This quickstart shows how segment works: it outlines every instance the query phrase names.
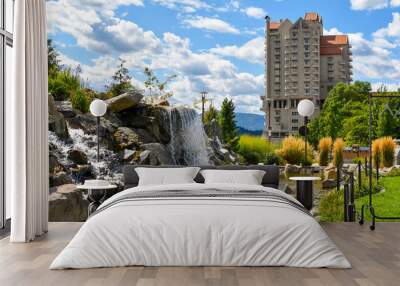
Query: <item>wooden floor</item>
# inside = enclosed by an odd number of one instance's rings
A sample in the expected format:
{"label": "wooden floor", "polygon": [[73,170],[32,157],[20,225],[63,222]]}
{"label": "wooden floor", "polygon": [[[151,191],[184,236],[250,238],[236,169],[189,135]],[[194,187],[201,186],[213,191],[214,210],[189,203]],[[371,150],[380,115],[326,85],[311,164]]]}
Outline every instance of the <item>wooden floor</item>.
{"label": "wooden floor", "polygon": [[230,286],[241,285],[245,286],[278,285],[380,285],[386,286],[400,285],[400,223],[379,223],[375,232],[371,232],[367,226],[360,226],[354,223],[324,224],[324,228],[351,262],[354,268],[348,270],[330,269],[308,269],[276,267],[135,267],[80,270],[48,270],[48,266],[81,226],[81,223],[50,223],[50,231],[46,236],[32,243],[26,244],[10,244],[7,238],[0,241],[0,286],[35,285],[69,286],[82,285],[133,285],[142,286],[165,285],[169,286],[190,285],[223,285]]}

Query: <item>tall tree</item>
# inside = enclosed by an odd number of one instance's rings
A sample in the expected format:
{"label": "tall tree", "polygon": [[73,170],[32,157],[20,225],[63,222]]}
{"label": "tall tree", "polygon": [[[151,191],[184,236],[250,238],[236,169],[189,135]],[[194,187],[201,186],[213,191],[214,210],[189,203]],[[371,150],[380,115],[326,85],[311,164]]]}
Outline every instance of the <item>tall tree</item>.
{"label": "tall tree", "polygon": [[48,39],[47,41],[48,51],[48,69],[49,77],[54,77],[61,69],[58,51],[54,47],[52,39]]}
{"label": "tall tree", "polygon": [[144,82],[145,87],[149,90],[149,94],[152,100],[157,99],[165,100],[173,96],[172,92],[166,90],[168,83],[170,82],[178,76],[176,74],[167,76],[165,80],[161,81],[156,75],[151,68],[147,67],[145,67],[143,71],[144,75],[145,75],[146,79]]}
{"label": "tall tree", "polygon": [[219,112],[218,121],[222,131],[222,139],[232,150],[236,151],[238,148],[239,137],[238,137],[236,125],[235,120],[235,105],[231,99],[225,98],[222,104],[220,114]]}
{"label": "tall tree", "polygon": [[210,104],[210,105],[207,111],[205,112],[204,117],[204,123],[205,125],[210,124],[213,119],[218,120],[218,114],[219,114],[217,110],[213,105],[214,104]]}
{"label": "tall tree", "polygon": [[112,97],[113,96],[117,96],[132,90],[134,88],[131,82],[132,77],[129,75],[129,71],[126,67],[126,60],[119,58],[119,63],[118,67],[116,71],[112,77],[113,81],[109,87],[108,85],[108,90]]}
{"label": "tall tree", "polygon": [[[371,91],[371,87],[370,83],[364,82],[356,82],[353,84],[339,83],[331,90],[325,102],[322,110],[319,116],[312,120],[309,125],[311,142],[315,144],[323,137],[330,137],[334,139],[339,137],[348,139],[353,143],[364,144],[365,134],[368,134],[368,121],[363,120],[368,117],[368,95]],[[376,112],[374,112],[373,124],[376,125]],[[353,124],[359,124],[356,126]]]}

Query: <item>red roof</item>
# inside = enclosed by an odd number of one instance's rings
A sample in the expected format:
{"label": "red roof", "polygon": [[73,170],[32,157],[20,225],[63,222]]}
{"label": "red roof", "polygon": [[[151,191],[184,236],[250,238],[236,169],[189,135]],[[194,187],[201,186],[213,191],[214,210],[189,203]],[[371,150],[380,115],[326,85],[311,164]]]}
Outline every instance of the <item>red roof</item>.
{"label": "red roof", "polygon": [[279,29],[280,25],[280,22],[270,22],[269,26],[270,24],[270,29],[273,30]]}
{"label": "red roof", "polygon": [[321,36],[320,39],[320,54],[323,55],[341,55],[343,46],[347,45],[349,43],[347,35],[330,35],[326,36]]}
{"label": "red roof", "polygon": [[321,18],[319,14],[314,12],[308,12],[310,13],[305,13],[304,19],[307,21],[321,21]]}
{"label": "red roof", "polygon": [[328,45],[342,45],[340,46],[346,45],[349,43],[347,35],[329,35],[327,36],[322,36],[320,40],[320,42],[321,46]]}

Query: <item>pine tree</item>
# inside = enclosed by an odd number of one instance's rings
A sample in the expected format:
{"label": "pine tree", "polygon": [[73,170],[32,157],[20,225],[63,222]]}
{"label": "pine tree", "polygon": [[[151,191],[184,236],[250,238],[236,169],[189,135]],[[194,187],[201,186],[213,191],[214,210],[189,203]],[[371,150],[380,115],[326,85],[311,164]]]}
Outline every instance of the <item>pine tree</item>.
{"label": "pine tree", "polygon": [[117,96],[132,90],[134,88],[131,82],[132,77],[129,74],[129,70],[125,67],[126,61],[120,58],[119,59],[120,62],[117,70],[112,77],[113,81],[113,82],[109,87],[108,85],[108,90],[112,97]]}
{"label": "pine tree", "polygon": [[216,108],[211,104],[210,103],[209,109],[205,112],[204,117],[204,124],[206,125],[210,124],[213,119],[218,120],[218,112]]}
{"label": "pine tree", "polygon": [[218,119],[222,132],[222,139],[232,150],[236,151],[238,148],[238,144],[239,138],[237,134],[235,119],[235,106],[232,100],[225,98],[222,104],[220,113],[219,114]]}

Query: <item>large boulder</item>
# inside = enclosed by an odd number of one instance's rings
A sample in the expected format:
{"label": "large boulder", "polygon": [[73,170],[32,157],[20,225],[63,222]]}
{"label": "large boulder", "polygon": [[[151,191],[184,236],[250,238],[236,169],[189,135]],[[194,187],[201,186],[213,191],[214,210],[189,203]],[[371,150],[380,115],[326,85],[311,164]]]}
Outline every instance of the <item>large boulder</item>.
{"label": "large boulder", "polygon": [[108,109],[114,112],[120,112],[127,109],[137,106],[143,97],[143,94],[140,92],[135,90],[135,91],[125,93],[107,100],[106,99],[107,106],[108,104]]}
{"label": "large boulder", "polygon": [[49,127],[48,125],[49,131],[50,131],[54,132],[59,138],[63,140],[67,140],[69,139],[69,135],[66,123],[63,114],[59,113],[57,109],[54,99],[50,94],[48,97],[48,121]]}
{"label": "large boulder", "polygon": [[337,178],[337,168],[335,166],[331,165],[329,166],[328,167],[324,169],[324,179],[327,180],[336,180]]}
{"label": "large boulder", "polygon": [[57,172],[59,173],[51,174],[50,173],[49,179],[49,183],[50,187],[53,187],[68,184],[72,184],[73,182],[72,178],[65,172]]}
{"label": "large boulder", "polygon": [[297,165],[286,164],[284,172],[286,176],[293,174],[300,174],[302,170],[302,167]]}
{"label": "large boulder", "polygon": [[81,222],[87,220],[87,212],[88,202],[85,198],[82,190],[78,190],[74,184],[67,184],[59,186],[50,188],[49,201],[49,221],[62,221]]}
{"label": "large boulder", "polygon": [[55,104],[58,112],[60,112],[64,117],[65,118],[73,118],[75,115],[76,117],[76,112],[74,110],[70,101],[55,101]]}
{"label": "large boulder", "polygon": [[131,128],[125,127],[119,127],[114,134],[114,140],[116,147],[117,150],[121,150],[129,148],[133,148],[139,147],[140,144],[139,137]]}
{"label": "large boulder", "polygon": [[79,165],[83,165],[88,163],[88,159],[86,154],[83,152],[79,150],[75,150],[73,149],[68,151],[68,156],[66,157],[74,163]]}
{"label": "large boulder", "polygon": [[170,141],[170,125],[167,107],[147,105],[142,105],[117,113],[119,119],[123,122],[123,126],[129,127],[135,130],[138,129],[142,130],[146,130],[150,138],[151,136],[153,142],[158,142],[162,144],[168,144]]}
{"label": "large boulder", "polygon": [[145,151],[140,154],[140,164],[159,165],[171,165],[175,164],[170,154],[166,148],[162,144],[156,143],[151,143],[147,144],[143,144],[142,147]]}

